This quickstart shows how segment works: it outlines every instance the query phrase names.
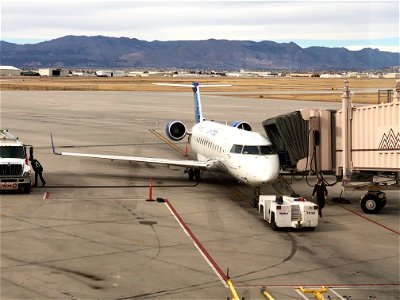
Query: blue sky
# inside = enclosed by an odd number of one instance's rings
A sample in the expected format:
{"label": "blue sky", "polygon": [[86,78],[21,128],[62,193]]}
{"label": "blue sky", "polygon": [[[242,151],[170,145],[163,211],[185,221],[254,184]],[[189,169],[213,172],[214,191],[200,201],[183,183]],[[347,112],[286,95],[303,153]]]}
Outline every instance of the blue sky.
{"label": "blue sky", "polygon": [[385,51],[400,52],[399,39],[399,1],[254,1],[207,1],[203,0],[189,1],[76,0],[38,0],[34,1],[20,0],[1,0],[1,40],[18,43],[35,43],[67,35],[98,35],[135,38],[149,41],[156,40],[197,40],[213,38],[220,39],[288,42],[293,41],[303,47],[314,46],[341,47],[356,50],[366,47],[377,48]]}

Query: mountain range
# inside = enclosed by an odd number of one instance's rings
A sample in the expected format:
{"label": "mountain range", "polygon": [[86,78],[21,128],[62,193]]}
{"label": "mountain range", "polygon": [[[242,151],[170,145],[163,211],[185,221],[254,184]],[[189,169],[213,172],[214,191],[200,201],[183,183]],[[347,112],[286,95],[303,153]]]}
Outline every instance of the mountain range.
{"label": "mountain range", "polygon": [[265,70],[363,70],[380,69],[400,65],[400,53],[385,52],[377,49],[366,48],[359,51],[351,51],[345,48],[311,47],[303,48],[295,43],[279,43],[272,41],[262,41],[258,42],[250,41],[218,40],[213,39],[194,41],[145,41],[132,38],[121,38],[98,36],[66,36],[35,44],[15,44],[0,40],[0,64],[29,68],[52,67],[97,68],[105,67],[122,68],[150,68],[195,69],[234,70],[244,69]]}

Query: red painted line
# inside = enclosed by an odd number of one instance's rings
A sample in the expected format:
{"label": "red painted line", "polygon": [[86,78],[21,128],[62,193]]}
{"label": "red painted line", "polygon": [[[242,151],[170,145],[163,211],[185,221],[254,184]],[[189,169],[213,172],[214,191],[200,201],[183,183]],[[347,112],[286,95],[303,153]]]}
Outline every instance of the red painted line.
{"label": "red painted line", "polygon": [[172,205],[168,199],[165,199],[165,202],[168,207],[183,228],[195,244],[199,250],[209,263],[216,272],[220,279],[223,280],[224,285],[226,286],[226,283],[227,277],[215,261],[207,251],[205,248],[192,232]]}
{"label": "red painted line", "polygon": [[363,288],[374,287],[399,287],[400,283],[396,284],[383,284],[385,283],[377,284],[334,284],[321,283],[317,284],[265,284],[261,285],[257,284],[235,284],[236,287],[240,287],[244,288],[248,287],[250,288],[271,287],[275,287],[279,288],[280,287],[284,288],[291,287],[316,287],[321,286],[339,288],[354,288],[359,287]]}
{"label": "red painted line", "polygon": [[340,207],[360,217],[381,227],[394,233],[398,235],[400,235],[400,232],[386,226],[368,218],[364,216],[359,213],[349,209],[339,204],[336,204]]}

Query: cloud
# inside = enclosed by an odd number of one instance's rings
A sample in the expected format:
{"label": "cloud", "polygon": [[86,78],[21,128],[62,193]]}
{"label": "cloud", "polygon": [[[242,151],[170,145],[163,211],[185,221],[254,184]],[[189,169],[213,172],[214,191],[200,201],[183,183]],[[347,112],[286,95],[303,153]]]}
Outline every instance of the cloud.
{"label": "cloud", "polygon": [[399,1],[120,1],[68,0],[49,1],[42,0],[36,1],[2,0],[1,12],[2,22],[1,39],[38,39],[47,40],[66,35],[90,35],[121,36],[146,40],[193,40],[210,38],[240,40],[271,40],[282,41],[311,40],[343,40],[391,38],[399,37]]}

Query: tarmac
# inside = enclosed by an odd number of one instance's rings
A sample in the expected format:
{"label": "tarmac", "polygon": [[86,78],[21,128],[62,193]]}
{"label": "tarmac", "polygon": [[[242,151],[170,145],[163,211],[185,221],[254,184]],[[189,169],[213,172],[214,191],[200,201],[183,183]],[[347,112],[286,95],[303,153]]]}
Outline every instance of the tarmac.
{"label": "tarmac", "polygon": [[[248,299],[264,299],[260,291],[264,286],[275,299],[314,299],[313,294],[302,295],[295,289],[300,286],[315,290],[327,285],[329,291],[323,296],[333,299],[400,299],[399,226],[399,191],[387,191],[387,206],[377,215],[364,215],[359,204],[361,191],[343,194],[350,204],[334,204],[331,199],[340,195],[340,183],[329,188],[328,201],[316,231],[290,230],[273,231],[271,227],[251,205],[252,189],[223,174],[205,173],[201,184],[190,183],[181,168],[58,156],[51,152],[50,132],[59,151],[173,158],[185,158],[182,154],[174,150],[151,133],[150,128],[162,134],[167,120],[181,120],[189,126],[194,122],[192,93],[127,92],[1,91],[1,128],[8,128],[24,142],[34,146],[34,156],[42,163],[47,186],[33,189],[29,195],[13,192],[0,192],[1,218],[1,299],[225,299],[233,296],[222,280],[227,271],[239,296]],[[250,122],[255,131],[263,132],[261,122],[267,118],[308,107],[338,109],[341,103],[311,102],[258,99],[229,98],[211,93],[202,93],[204,117],[221,122],[244,120]],[[311,200],[312,189],[305,180],[288,179],[296,192]],[[153,184],[152,198],[167,198],[168,202],[148,201],[150,178]],[[270,185],[263,188],[264,194],[276,194]],[[315,184],[315,177],[308,177],[309,185]],[[185,151],[183,142],[176,145]]]}

